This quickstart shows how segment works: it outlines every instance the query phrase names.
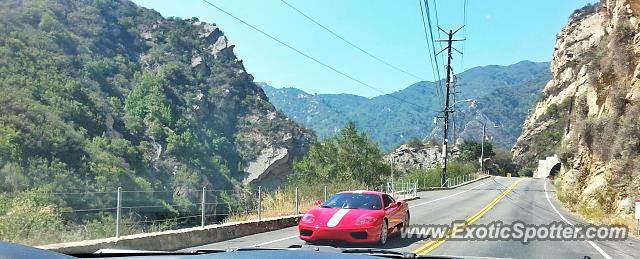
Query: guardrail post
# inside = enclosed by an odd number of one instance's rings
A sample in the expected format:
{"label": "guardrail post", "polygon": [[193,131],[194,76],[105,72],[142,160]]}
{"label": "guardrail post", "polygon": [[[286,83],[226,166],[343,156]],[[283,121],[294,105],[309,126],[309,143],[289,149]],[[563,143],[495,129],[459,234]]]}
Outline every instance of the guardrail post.
{"label": "guardrail post", "polygon": [[262,202],[261,204],[261,186],[258,186],[258,220],[261,220]]}
{"label": "guardrail post", "polygon": [[298,193],[298,188],[296,185],[295,192],[295,204],[296,214],[299,214],[299,208]]}
{"label": "guardrail post", "polygon": [[328,200],[327,199],[327,187],[325,184],[324,189],[324,201]]}
{"label": "guardrail post", "polygon": [[205,225],[205,214],[206,190],[206,186],[202,188],[202,192],[201,207],[201,227],[204,227]]}
{"label": "guardrail post", "polygon": [[122,187],[118,187],[117,190],[117,198],[116,217],[116,224],[115,237],[118,238],[120,237],[119,229],[120,225],[121,211],[122,204],[121,206]]}

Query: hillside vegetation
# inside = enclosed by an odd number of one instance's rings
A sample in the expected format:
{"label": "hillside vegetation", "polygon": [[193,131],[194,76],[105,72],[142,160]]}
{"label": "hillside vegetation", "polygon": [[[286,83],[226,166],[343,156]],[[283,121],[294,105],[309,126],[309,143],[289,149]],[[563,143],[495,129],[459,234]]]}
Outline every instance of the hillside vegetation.
{"label": "hillside vegetation", "polygon": [[[233,47],[215,25],[201,22],[196,19],[163,18],[157,12],[139,7],[129,1],[9,0],[0,2],[0,194],[0,238],[24,238],[20,234],[33,235],[55,233],[67,221],[90,223],[96,220],[111,220],[105,215],[73,219],[61,214],[59,210],[83,207],[112,207],[113,199],[103,200],[97,196],[69,196],[54,200],[39,198],[41,193],[113,192],[118,188],[147,192],[136,197],[140,201],[153,203],[158,190],[170,194],[155,203],[171,203],[197,200],[191,190],[206,187],[212,189],[238,189],[247,175],[246,166],[266,149],[287,149],[289,162],[305,153],[314,135],[287,118],[273,107],[233,53]],[[143,215],[151,219],[179,214],[181,210],[165,207]],[[26,215],[33,218],[32,225],[23,223],[23,230],[17,230],[15,220],[27,220]]]}
{"label": "hillside vegetation", "polygon": [[535,167],[537,160],[552,155],[557,155],[561,162],[561,169],[556,181],[559,197],[567,206],[593,221],[608,223],[624,223],[633,226],[633,202],[640,194],[640,128],[637,120],[640,116],[639,91],[640,55],[638,14],[640,7],[637,1],[614,0],[586,6],[572,14],[567,24],[559,33],[551,66],[554,78],[545,87],[542,97],[525,123],[523,132],[513,150],[515,160],[524,165]]}
{"label": "hillside vegetation", "polygon": [[[279,109],[298,122],[316,131],[319,137],[326,138],[334,135],[347,121],[355,121],[359,129],[367,133],[383,150],[387,151],[416,137],[422,139],[427,136],[437,137],[439,127],[434,128],[433,119],[443,108],[441,97],[436,91],[436,83],[423,81],[414,84],[391,94],[414,104],[401,102],[389,95],[382,95],[370,99],[360,96],[345,94],[310,94],[295,88],[275,88],[264,83],[260,84],[272,103]],[[457,100],[472,98],[479,101],[476,109],[465,109],[468,104],[462,103],[456,106],[462,112],[458,113],[456,132],[468,139],[481,140],[481,131],[476,127],[465,128],[471,117],[480,116],[491,125],[504,125],[502,129],[492,131],[497,144],[509,149],[515,142],[521,131],[521,126],[528,112],[540,96],[543,86],[551,78],[548,62],[542,63],[524,61],[508,66],[488,66],[472,68],[457,75],[456,90],[461,92]]]}

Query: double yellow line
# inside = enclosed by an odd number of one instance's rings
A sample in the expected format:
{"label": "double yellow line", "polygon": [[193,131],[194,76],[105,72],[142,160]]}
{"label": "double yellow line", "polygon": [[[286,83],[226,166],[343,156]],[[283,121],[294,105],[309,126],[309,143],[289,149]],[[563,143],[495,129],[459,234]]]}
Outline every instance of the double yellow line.
{"label": "double yellow line", "polygon": [[446,232],[444,236],[438,239],[434,239],[425,244],[412,252],[413,253],[421,255],[425,255],[433,250],[449,239],[450,239],[453,234],[464,230],[467,226],[472,224],[480,218],[490,210],[502,199],[516,187],[525,178],[523,178],[515,182],[504,191],[491,202],[484,207],[469,218],[465,220],[465,224],[455,226],[454,228]]}

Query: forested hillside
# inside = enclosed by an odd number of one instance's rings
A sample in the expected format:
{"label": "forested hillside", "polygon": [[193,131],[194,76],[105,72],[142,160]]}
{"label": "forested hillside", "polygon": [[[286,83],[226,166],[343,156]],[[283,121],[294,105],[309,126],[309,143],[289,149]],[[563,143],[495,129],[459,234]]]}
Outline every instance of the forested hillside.
{"label": "forested hillside", "polygon": [[203,188],[237,188],[247,177],[246,167],[267,149],[285,150],[290,172],[292,160],[304,154],[314,135],[276,111],[233,53],[233,47],[217,26],[193,19],[165,18],[154,11],[139,7],[128,1],[8,0],[0,2],[0,192],[47,191],[62,192],[113,191],[119,186],[127,190],[162,190],[172,192],[177,196],[185,195],[185,190]]}
{"label": "forested hillside", "polygon": [[[389,95],[382,95],[370,99],[359,96],[344,94],[310,94],[295,88],[275,88],[264,83],[260,84],[274,105],[295,120],[316,131],[319,137],[325,138],[334,135],[347,121],[355,121],[358,128],[365,132],[385,150],[389,150],[416,137],[422,139],[430,135],[435,136],[438,132],[434,130],[433,118],[443,109],[441,94],[436,91],[436,83],[421,81],[391,94],[411,103],[401,102]],[[472,98],[478,101],[477,109],[467,110],[468,104],[461,103],[456,107],[463,112],[456,113],[458,126],[455,130],[462,136],[479,140],[481,133],[476,127],[466,128],[465,126],[473,117],[480,116],[490,125],[503,125],[502,130],[493,132],[499,145],[509,148],[514,144],[521,131],[521,126],[526,117],[528,109],[532,108],[546,83],[551,77],[548,61],[539,63],[527,61],[523,61],[509,66],[488,66],[472,68],[457,75],[456,89],[459,93],[457,100]]]}

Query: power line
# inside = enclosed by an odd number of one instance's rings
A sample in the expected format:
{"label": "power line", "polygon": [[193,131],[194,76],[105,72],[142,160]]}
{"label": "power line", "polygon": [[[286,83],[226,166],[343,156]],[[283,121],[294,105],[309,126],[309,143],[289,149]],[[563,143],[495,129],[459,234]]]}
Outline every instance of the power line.
{"label": "power line", "polygon": [[346,39],[320,23],[303,12],[284,0],[280,0],[280,1],[312,22],[349,45],[355,48],[374,59],[398,71],[415,78],[419,80],[423,80],[422,78],[416,75],[406,71],[374,55],[351,42]]}
{"label": "power line", "polygon": [[[433,31],[432,21],[430,13],[431,13],[429,5],[428,0],[424,0],[425,7],[426,11],[426,15],[429,29],[429,37],[431,41],[431,45],[433,46],[434,58],[436,65],[436,70],[438,74],[438,83],[439,81],[441,86],[439,68],[435,46],[434,36]],[[435,23],[438,23],[437,19]]]}
{"label": "power line", "polygon": [[[439,23],[438,10],[437,5],[435,0],[433,0],[433,8],[435,16],[436,26],[438,28],[440,28]],[[439,38],[441,38],[440,30],[436,30]],[[444,64],[444,57],[440,55],[442,64]],[[442,50],[442,42],[439,42],[440,47]],[[425,0],[426,3],[428,3],[428,0]]]}
{"label": "power line", "polygon": [[[440,76],[438,71],[440,70],[434,69],[434,60],[437,68],[437,58],[432,55],[436,53],[431,51],[430,45],[429,43],[430,39],[428,35],[429,35],[427,31],[427,26],[426,27],[425,16],[424,16],[424,9],[423,8],[422,0],[418,0],[420,5],[420,11],[422,16],[422,25],[423,25],[424,33],[425,34],[425,39],[427,43],[427,51],[429,55],[429,62],[432,70],[432,74],[434,78],[434,83],[436,88],[436,93],[438,95],[438,98],[440,105],[442,105],[443,93],[442,93],[441,85],[439,84]],[[432,46],[433,48],[435,48],[435,46]],[[437,73],[437,78],[436,78],[436,73]]]}
{"label": "power line", "polygon": [[401,102],[413,105],[420,108],[427,109],[420,105],[410,102],[406,100],[387,93],[373,86],[355,78],[325,63],[305,53],[286,43],[258,28],[241,19],[208,1],[206,0],[201,0],[205,3],[211,6],[233,18],[238,21],[262,34],[284,46],[313,61],[345,77],[366,87],[376,91],[382,94],[387,95]]}
{"label": "power line", "polygon": [[[438,77],[434,80],[437,85],[441,95],[443,94],[443,87],[440,72],[440,66],[438,62],[436,51],[435,41],[434,41],[432,21],[431,18],[429,5],[427,0],[424,0],[424,5],[427,19],[428,29],[429,27],[428,33],[429,31],[428,36],[427,43],[428,45],[430,40],[432,48],[433,55],[432,57],[435,64],[435,69],[437,76]],[[423,28],[424,26],[424,16],[423,18]]]}

